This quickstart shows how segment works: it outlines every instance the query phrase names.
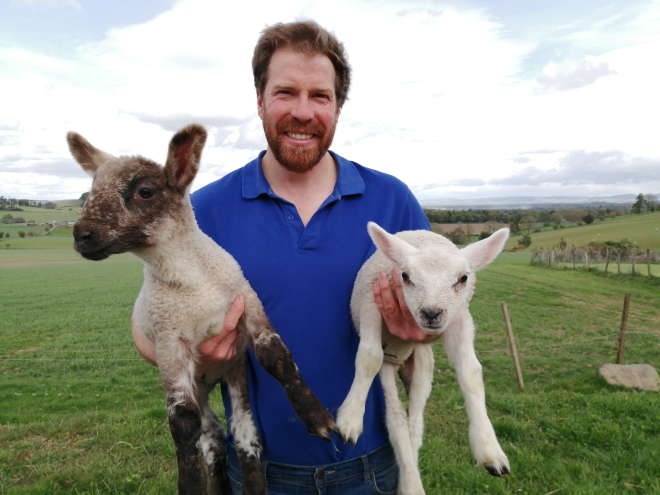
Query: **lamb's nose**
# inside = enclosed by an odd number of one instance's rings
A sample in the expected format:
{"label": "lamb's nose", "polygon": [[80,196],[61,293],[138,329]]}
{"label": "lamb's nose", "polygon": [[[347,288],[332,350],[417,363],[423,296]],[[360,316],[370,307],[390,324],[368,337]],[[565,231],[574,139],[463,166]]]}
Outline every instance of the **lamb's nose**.
{"label": "lamb's nose", "polygon": [[442,310],[432,309],[421,309],[421,312],[423,316],[427,321],[427,322],[432,323],[436,321],[441,316],[443,312]]}
{"label": "lamb's nose", "polygon": [[88,225],[81,224],[79,223],[74,224],[73,233],[74,240],[77,242],[84,242],[93,240],[96,234],[94,230]]}

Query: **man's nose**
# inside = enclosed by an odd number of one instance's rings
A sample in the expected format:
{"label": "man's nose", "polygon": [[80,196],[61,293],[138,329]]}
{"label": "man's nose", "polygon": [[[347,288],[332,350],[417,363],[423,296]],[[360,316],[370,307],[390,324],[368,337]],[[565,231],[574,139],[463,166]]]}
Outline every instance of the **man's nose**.
{"label": "man's nose", "polygon": [[290,115],[299,121],[304,122],[311,120],[314,116],[314,114],[308,97],[303,95],[302,95],[297,98],[292,111]]}

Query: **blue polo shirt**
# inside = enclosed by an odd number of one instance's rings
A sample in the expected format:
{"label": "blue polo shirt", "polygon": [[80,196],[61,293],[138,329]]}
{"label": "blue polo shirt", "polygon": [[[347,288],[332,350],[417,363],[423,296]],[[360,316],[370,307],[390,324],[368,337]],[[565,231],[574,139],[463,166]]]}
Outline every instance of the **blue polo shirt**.
{"label": "blue polo shirt", "polygon": [[[269,186],[260,166],[265,150],[252,162],[195,192],[191,197],[199,227],[236,258],[249,282],[258,295],[273,326],[291,352],[305,382],[334,416],[347,395],[354,377],[358,338],[352,324],[349,304],[355,278],[361,266],[375,250],[366,228],[368,221],[374,221],[391,233],[403,230],[429,229],[430,225],[416,199],[404,184],[392,176],[366,168],[332,153],[338,168],[337,182],[333,191],[304,227],[294,205],[276,195]],[[249,390],[253,414],[264,445],[264,458],[269,461],[297,465],[320,465],[344,461],[369,453],[389,441],[385,423],[385,407],[380,381],[376,380],[369,393],[364,421],[365,429],[355,447],[343,443],[333,434],[333,445],[309,434],[294,412],[279,384],[265,372],[251,352],[248,359]],[[223,397],[227,419],[231,417],[231,406],[227,392],[223,387]]]}

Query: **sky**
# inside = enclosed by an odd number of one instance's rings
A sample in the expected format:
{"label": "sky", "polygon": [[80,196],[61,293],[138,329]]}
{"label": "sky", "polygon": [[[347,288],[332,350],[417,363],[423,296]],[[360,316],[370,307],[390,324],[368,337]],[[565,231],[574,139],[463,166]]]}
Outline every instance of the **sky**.
{"label": "sky", "polygon": [[251,73],[252,51],[262,29],[271,24],[311,18],[335,34],[344,44],[353,70],[353,84],[339,121],[332,150],[362,165],[394,175],[406,183],[420,200],[456,198],[463,199],[520,196],[552,197],[561,196],[599,197],[660,191],[660,0],[444,0],[332,0],[243,1],[193,0],[0,0],[0,195],[21,199],[56,200],[77,198],[90,188],[91,180],[71,157],[64,137],[70,129],[82,134],[95,146],[114,155],[141,155],[163,163],[173,132],[194,121],[207,127],[209,136],[194,190],[248,163],[266,146]]}

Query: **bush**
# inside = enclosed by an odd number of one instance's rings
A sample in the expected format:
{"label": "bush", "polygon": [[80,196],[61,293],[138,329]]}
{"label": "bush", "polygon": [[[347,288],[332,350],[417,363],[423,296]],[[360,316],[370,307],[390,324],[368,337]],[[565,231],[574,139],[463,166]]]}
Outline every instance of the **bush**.
{"label": "bush", "polygon": [[25,231],[18,231],[18,234],[20,238],[24,238],[26,235]]}
{"label": "bush", "polygon": [[532,240],[530,235],[528,234],[524,234],[518,241],[519,245],[524,245],[522,246],[528,247],[532,244]]}
{"label": "bush", "polygon": [[482,230],[479,235],[479,240],[482,240],[487,238],[491,236],[491,232],[484,230]]}

